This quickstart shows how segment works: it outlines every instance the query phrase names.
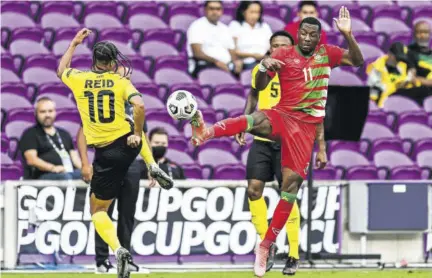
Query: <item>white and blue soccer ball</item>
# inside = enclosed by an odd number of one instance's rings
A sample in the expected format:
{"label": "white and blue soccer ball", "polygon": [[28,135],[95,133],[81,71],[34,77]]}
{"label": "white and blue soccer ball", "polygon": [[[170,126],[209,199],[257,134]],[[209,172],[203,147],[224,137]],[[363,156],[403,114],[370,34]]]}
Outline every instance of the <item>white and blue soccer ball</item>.
{"label": "white and blue soccer ball", "polygon": [[196,99],[189,91],[183,90],[177,90],[170,95],[167,100],[167,110],[170,116],[176,120],[190,120],[196,112],[198,107]]}

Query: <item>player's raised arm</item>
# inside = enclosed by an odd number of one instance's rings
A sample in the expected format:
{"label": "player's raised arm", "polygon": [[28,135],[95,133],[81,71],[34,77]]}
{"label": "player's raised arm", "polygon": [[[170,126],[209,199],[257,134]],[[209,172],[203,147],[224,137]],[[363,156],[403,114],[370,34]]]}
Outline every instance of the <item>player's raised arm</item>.
{"label": "player's raised arm", "polygon": [[280,70],[280,69],[285,63],[277,59],[268,56],[263,59],[259,65],[259,68],[257,73],[255,77],[255,85],[257,90],[260,91],[266,88],[269,83],[274,76],[274,73]]}
{"label": "player's raised arm", "polygon": [[84,28],[79,31],[71,42],[68,48],[65,53],[62,57],[59,63],[59,65],[57,71],[57,76],[61,79],[62,75],[65,70],[65,69],[70,67],[72,57],[75,50],[78,45],[82,43],[85,38],[89,36],[92,32],[92,31],[86,28]]}
{"label": "player's raised arm", "polygon": [[348,50],[343,53],[342,59],[340,65],[344,65],[359,66],[363,65],[364,59],[358,44],[355,39],[352,33],[350,13],[346,7],[342,6],[340,9],[338,18],[333,18],[339,30],[344,37],[348,43]]}

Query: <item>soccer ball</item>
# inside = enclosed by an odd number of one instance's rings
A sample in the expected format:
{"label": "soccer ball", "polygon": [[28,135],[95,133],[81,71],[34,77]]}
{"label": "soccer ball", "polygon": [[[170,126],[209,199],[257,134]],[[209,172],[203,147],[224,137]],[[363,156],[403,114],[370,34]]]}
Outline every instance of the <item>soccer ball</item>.
{"label": "soccer ball", "polygon": [[190,92],[183,90],[177,90],[171,94],[168,98],[167,103],[167,111],[171,117],[177,120],[190,120],[197,110],[197,102],[194,96]]}

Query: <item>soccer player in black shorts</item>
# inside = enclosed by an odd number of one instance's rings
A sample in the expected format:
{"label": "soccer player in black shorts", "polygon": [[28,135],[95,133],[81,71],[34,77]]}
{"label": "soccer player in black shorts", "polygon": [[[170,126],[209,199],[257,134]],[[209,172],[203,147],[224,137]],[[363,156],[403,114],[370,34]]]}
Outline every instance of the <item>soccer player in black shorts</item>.
{"label": "soccer player in black shorts", "polygon": [[[91,71],[80,71],[70,67],[73,54],[77,46],[90,34],[92,30],[85,28],[79,31],[62,57],[57,70],[58,77],[72,90],[83,125],[83,130],[87,144],[95,148],[95,158],[93,164],[93,176],[91,182],[90,208],[93,222],[96,230],[103,240],[109,245],[116,255],[118,272],[118,278],[124,278],[129,277],[129,263],[133,260],[128,250],[121,246],[114,225],[107,213],[110,206],[120,189],[129,167],[141,151],[148,162],[149,172],[159,183],[164,188],[168,189],[172,187],[173,183],[169,176],[159,169],[153,158],[143,131],[145,109],[141,95],[132,84],[128,77],[132,69],[129,59],[120,52],[113,43],[106,41],[96,43],[93,48],[93,63]],[[132,129],[125,112],[125,101],[132,104],[134,125]]]}

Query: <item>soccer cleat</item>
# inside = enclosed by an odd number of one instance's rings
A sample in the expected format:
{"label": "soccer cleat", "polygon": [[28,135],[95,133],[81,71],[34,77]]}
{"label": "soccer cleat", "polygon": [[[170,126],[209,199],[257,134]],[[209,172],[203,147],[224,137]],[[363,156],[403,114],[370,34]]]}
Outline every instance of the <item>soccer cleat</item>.
{"label": "soccer cleat", "polygon": [[159,184],[162,188],[167,189],[167,190],[172,188],[174,184],[174,182],[172,178],[161,169],[159,167],[156,163],[154,163],[150,165],[149,164],[148,171],[151,177],[153,177]]}
{"label": "soccer cleat", "polygon": [[105,273],[113,273],[115,271],[115,267],[112,264],[108,259],[107,259],[102,262],[97,262],[96,267],[96,273],[100,274]]}
{"label": "soccer cleat", "polygon": [[134,263],[132,259],[131,259],[128,264],[129,268],[129,272],[139,272],[141,274],[150,274],[150,270],[146,268],[140,267]]}
{"label": "soccer cleat", "polygon": [[270,247],[269,251],[269,255],[267,259],[266,266],[266,272],[270,271],[274,265],[275,261],[275,256],[278,249],[275,243],[273,243]]}
{"label": "soccer cleat", "polygon": [[266,272],[267,261],[269,254],[269,248],[264,246],[262,245],[264,244],[260,244],[257,248],[255,252],[256,258],[255,256],[254,270],[254,274],[258,277],[263,277]]}
{"label": "soccer cleat", "polygon": [[299,266],[299,260],[292,257],[289,257],[284,268],[282,272],[285,275],[295,275],[296,272]]}
{"label": "soccer cleat", "polygon": [[131,255],[128,250],[122,247],[121,247],[117,250],[116,254],[117,264],[117,270],[118,278],[127,278],[130,276],[129,269],[129,263],[132,259]]}
{"label": "soccer cleat", "polygon": [[191,142],[194,146],[198,146],[202,144],[207,140],[211,138],[211,132],[206,127],[202,114],[200,110],[198,110],[192,118],[190,122],[192,129],[192,133]]}

